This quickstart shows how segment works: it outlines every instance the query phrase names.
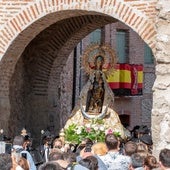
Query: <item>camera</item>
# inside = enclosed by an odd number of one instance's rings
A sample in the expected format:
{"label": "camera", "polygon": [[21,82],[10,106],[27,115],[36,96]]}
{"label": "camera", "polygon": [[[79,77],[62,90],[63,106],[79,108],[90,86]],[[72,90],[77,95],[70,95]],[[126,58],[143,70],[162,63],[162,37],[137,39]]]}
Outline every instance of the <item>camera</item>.
{"label": "camera", "polygon": [[86,143],[84,152],[91,152],[92,148],[91,150],[92,144],[90,143]]}

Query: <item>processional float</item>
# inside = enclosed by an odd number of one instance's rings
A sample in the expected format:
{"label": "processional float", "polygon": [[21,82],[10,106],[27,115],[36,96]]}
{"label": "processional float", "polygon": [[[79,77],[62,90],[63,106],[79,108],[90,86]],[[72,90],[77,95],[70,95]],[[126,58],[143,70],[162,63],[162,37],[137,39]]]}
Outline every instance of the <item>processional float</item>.
{"label": "processional float", "polygon": [[82,63],[86,73],[88,74],[89,78],[87,82],[82,89],[77,103],[65,125],[63,130],[61,130],[60,135],[64,140],[68,142],[79,143],[81,139],[81,134],[83,138],[84,137],[90,137],[94,140],[98,141],[102,141],[104,138],[104,133],[112,132],[120,135],[123,140],[125,137],[125,130],[120,120],[118,114],[114,110],[113,106],[114,100],[114,95],[105,78],[111,74],[114,74],[114,67],[116,63],[116,58],[115,51],[107,44],[93,44],[88,46],[82,56]]}

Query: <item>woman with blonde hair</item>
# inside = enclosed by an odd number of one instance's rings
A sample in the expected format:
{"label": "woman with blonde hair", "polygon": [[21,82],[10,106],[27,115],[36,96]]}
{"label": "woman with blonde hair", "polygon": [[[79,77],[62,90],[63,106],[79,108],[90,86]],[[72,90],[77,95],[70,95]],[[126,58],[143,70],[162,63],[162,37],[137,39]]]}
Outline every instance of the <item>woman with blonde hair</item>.
{"label": "woman with blonde hair", "polygon": [[100,156],[98,157],[105,155],[107,152],[108,151],[107,148],[106,144],[103,142],[98,142],[94,144],[93,144],[92,148],[92,152],[96,155]]}
{"label": "woman with blonde hair", "polygon": [[18,165],[24,170],[29,170],[30,169],[29,166],[28,161],[23,157],[21,157],[18,162]]}

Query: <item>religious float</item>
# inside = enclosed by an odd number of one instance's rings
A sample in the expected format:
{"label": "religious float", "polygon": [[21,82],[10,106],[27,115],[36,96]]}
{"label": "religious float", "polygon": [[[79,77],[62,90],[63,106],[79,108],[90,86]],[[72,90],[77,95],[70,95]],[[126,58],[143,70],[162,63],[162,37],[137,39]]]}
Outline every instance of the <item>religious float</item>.
{"label": "religious float", "polygon": [[88,81],[83,88],[80,94],[78,103],[73,110],[72,113],[66,123],[64,129],[61,130],[60,135],[63,139],[67,142],[78,144],[85,138],[89,138],[95,141],[104,141],[105,134],[109,133],[113,133],[118,136],[124,139],[126,138],[125,134],[125,130],[123,126],[120,121],[118,114],[114,110],[113,106],[114,100],[114,95],[106,80],[106,77],[113,73],[113,70],[116,63],[116,58],[115,51],[107,44],[92,44],[86,49],[82,57],[83,64],[83,68],[84,68],[89,77]]}

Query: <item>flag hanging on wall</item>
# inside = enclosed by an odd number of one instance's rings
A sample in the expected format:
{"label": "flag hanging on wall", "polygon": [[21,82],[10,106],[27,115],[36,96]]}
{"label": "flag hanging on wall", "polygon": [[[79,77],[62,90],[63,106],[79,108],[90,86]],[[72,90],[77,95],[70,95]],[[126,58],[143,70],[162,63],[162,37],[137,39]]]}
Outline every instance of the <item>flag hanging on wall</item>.
{"label": "flag hanging on wall", "polygon": [[143,82],[143,65],[131,64],[117,64],[115,70],[107,79],[107,81],[111,88],[114,92],[119,95],[120,93],[123,95],[137,95],[142,94]]}

